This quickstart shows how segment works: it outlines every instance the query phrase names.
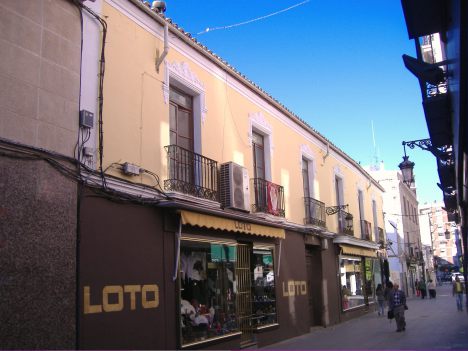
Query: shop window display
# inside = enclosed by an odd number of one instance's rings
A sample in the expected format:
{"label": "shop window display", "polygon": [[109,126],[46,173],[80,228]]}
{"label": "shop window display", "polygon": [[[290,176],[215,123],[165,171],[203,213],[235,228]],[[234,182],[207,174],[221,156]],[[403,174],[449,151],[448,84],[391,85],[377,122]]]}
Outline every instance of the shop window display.
{"label": "shop window display", "polygon": [[360,306],[365,304],[365,279],[363,272],[362,261],[360,257],[350,257],[340,256],[340,277],[341,281],[342,309],[345,310]]}
{"label": "shop window display", "polygon": [[239,330],[237,320],[235,304],[236,300],[236,282],[235,278],[236,248],[235,244],[231,245],[198,241],[182,240],[180,251],[180,312],[181,340],[183,345],[229,334]]}
{"label": "shop window display", "polygon": [[374,280],[374,260],[370,258],[365,258],[365,266],[366,288],[366,295],[369,301],[371,301],[375,294],[375,288],[376,288]]}
{"label": "shop window display", "polygon": [[277,322],[276,305],[275,282],[273,259],[273,249],[262,249],[253,247],[253,257],[252,261],[253,267],[252,300],[252,325],[254,328],[276,323]]}

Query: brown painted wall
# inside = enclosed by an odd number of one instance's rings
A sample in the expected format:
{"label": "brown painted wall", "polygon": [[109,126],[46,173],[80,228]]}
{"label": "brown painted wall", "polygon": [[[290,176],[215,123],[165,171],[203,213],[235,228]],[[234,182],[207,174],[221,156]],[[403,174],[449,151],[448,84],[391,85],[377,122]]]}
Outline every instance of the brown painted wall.
{"label": "brown painted wall", "polygon": [[75,337],[76,279],[76,184],[63,176],[43,161],[14,159],[0,156],[0,321],[0,349],[76,349]]}
{"label": "brown painted wall", "polygon": [[286,238],[282,243],[282,248],[280,266],[280,275],[277,281],[277,300],[279,328],[256,334],[259,346],[263,346],[306,333],[309,331],[308,299],[307,291],[302,290],[300,285],[295,286],[295,288],[288,289],[288,283],[307,282],[305,255],[305,248],[303,235],[299,233],[288,231],[286,234]]}
{"label": "brown painted wall", "polygon": [[[163,212],[157,209],[138,205],[117,203],[97,197],[88,192],[81,202],[79,264],[80,273],[79,296],[79,347],[89,349],[174,349],[176,337],[175,330],[175,286],[172,280],[172,275],[174,268],[174,233],[163,233]],[[134,293],[134,307],[131,301],[132,294],[124,290],[142,289],[157,285],[159,297],[157,304],[154,291],[146,294],[147,303],[146,308],[140,291]],[[90,299],[89,304],[84,300],[86,287],[90,288]],[[97,313],[85,313],[86,308],[92,304]],[[106,309],[106,296],[109,304]],[[115,292],[106,295],[108,291]]]}
{"label": "brown painted wall", "polygon": [[324,304],[326,309],[328,309],[328,313],[329,319],[327,325],[333,325],[341,322],[341,301],[339,277],[337,276],[338,272],[338,259],[339,251],[336,246],[332,244],[332,240],[328,239],[328,249],[322,251],[323,273],[323,277],[326,282],[326,287],[327,293],[324,297]]}

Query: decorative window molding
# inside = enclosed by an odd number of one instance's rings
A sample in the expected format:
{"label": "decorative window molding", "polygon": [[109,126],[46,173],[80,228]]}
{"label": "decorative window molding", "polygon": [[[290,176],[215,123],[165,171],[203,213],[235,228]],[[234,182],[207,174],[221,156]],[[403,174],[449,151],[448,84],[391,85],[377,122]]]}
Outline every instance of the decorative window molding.
{"label": "decorative window molding", "polygon": [[271,126],[261,111],[253,113],[249,113],[249,129],[248,133],[249,145],[252,149],[253,139],[253,130],[263,135],[264,137],[265,163],[265,174],[266,180],[271,180],[271,172],[272,158],[274,149],[272,132],[273,130]]}
{"label": "decorative window molding", "polygon": [[[333,185],[332,189],[334,196],[333,198],[336,200],[340,199],[341,203],[337,203],[340,201],[335,201],[338,202],[334,205],[341,205],[345,204],[345,197],[344,199],[345,191],[345,183],[344,176],[341,169],[339,165],[336,165],[333,169]],[[339,179],[340,183],[339,190],[339,194],[336,193],[336,185],[335,183],[337,178]]]}
{"label": "decorative window molding", "polygon": [[310,195],[309,193],[310,198],[315,196],[315,181],[314,183],[316,176],[316,163],[315,158],[312,151],[309,146],[305,144],[301,144],[300,148],[299,161],[299,166],[302,171],[302,165],[303,159],[306,159],[308,162],[309,189]]}
{"label": "decorative window molding", "polygon": [[249,129],[248,134],[249,146],[252,147],[253,138],[252,135],[253,129],[258,131],[265,136],[267,136],[269,140],[269,144],[270,152],[273,153],[274,148],[273,144],[272,135],[272,128],[261,111],[253,113],[249,113]]}
{"label": "decorative window molding", "polygon": [[365,186],[362,180],[358,180],[356,183],[357,192],[358,191],[362,191],[364,195],[364,193]]}
{"label": "decorative window molding", "polygon": [[312,151],[309,146],[305,144],[301,144],[300,149],[300,157],[299,162],[301,166],[302,164],[302,158],[305,158],[313,162],[315,162],[315,158]]}
{"label": "decorative window molding", "polygon": [[334,165],[333,171],[334,179],[335,177],[336,176],[337,176],[342,179],[344,178],[344,176],[341,168],[340,165],[336,165],[335,167]]}
{"label": "decorative window molding", "polygon": [[202,124],[204,124],[206,119],[206,114],[208,111],[206,107],[205,92],[205,87],[203,83],[191,69],[186,62],[179,62],[175,61],[171,62],[165,60],[165,80],[162,86],[165,104],[169,104],[169,87],[171,84],[178,87],[191,94],[194,99],[194,109],[196,108],[200,111]]}

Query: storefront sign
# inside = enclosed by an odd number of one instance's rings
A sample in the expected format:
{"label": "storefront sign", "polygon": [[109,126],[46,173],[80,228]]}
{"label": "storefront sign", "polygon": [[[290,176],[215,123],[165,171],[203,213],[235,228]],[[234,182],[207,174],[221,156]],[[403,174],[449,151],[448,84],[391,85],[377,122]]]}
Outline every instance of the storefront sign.
{"label": "storefront sign", "polygon": [[290,280],[282,283],[282,287],[283,295],[285,297],[293,296],[306,295],[307,293],[307,285],[306,281],[298,281]]}
{"label": "storefront sign", "polygon": [[[155,284],[148,285],[114,285],[104,286],[102,290],[101,304],[91,304],[91,290],[90,286],[83,286],[83,298],[84,314],[108,312],[118,312],[123,311],[126,306],[125,302],[130,303],[128,309],[132,310],[136,310],[137,306],[137,295],[141,295],[141,308],[147,309],[156,308],[159,306],[159,287]],[[127,295],[129,299],[126,298]]]}
{"label": "storefront sign", "polygon": [[247,231],[250,232],[251,230],[251,224],[246,222],[236,221],[234,221],[234,226],[235,228],[243,231]]}

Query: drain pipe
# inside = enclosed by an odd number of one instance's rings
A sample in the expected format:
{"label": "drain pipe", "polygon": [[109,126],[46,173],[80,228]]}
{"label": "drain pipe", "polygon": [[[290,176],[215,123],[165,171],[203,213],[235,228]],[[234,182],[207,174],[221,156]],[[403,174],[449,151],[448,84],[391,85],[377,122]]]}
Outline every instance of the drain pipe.
{"label": "drain pipe", "polygon": [[169,24],[165,23],[164,28],[164,49],[162,53],[156,61],[155,67],[156,65],[156,70],[159,74],[159,68],[161,64],[165,58],[169,50],[169,42],[168,29],[168,25]]}

